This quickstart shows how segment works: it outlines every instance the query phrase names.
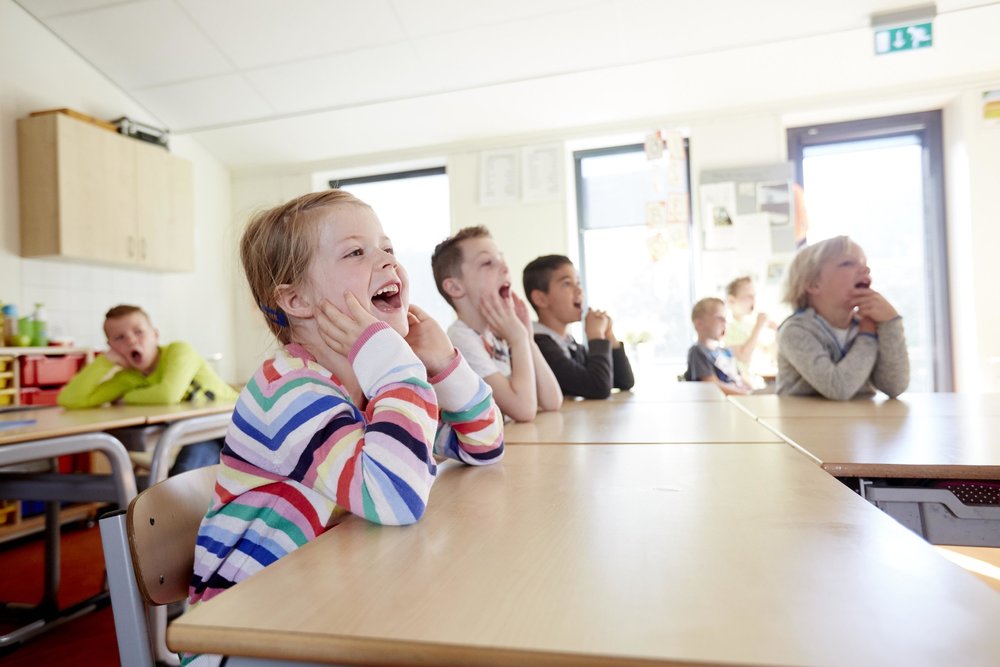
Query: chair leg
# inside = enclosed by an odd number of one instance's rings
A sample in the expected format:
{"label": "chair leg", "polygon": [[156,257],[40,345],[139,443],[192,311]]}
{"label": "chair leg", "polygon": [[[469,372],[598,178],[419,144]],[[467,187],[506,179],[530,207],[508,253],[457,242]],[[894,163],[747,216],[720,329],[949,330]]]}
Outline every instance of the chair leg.
{"label": "chair leg", "polygon": [[145,606],[137,586],[130,553],[126,529],[126,512],[120,511],[101,518],[99,524],[112,605],[115,628],[121,663],[122,666],[154,667]]}
{"label": "chair leg", "polygon": [[156,660],[159,663],[176,667],[180,665],[178,654],[171,651],[166,647],[167,606],[163,605],[150,608],[150,633],[152,642],[156,655]]}

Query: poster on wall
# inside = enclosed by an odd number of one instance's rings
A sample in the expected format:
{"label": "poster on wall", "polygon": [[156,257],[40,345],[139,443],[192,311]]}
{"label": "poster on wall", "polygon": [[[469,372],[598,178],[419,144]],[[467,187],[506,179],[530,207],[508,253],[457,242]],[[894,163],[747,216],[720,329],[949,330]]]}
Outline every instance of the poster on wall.
{"label": "poster on wall", "polygon": [[734,248],[736,239],[733,227],[733,219],[737,214],[736,184],[732,181],[712,184],[703,184],[699,190],[700,198],[701,221],[704,234],[704,246],[706,250],[724,250]]}
{"label": "poster on wall", "polygon": [[561,178],[560,169],[562,153],[560,144],[522,148],[521,153],[521,197],[524,202],[538,202],[558,199],[561,193]]}
{"label": "poster on wall", "polygon": [[724,207],[730,221],[736,216],[756,214],[766,214],[769,225],[771,250],[772,254],[794,253],[796,248],[794,211],[792,190],[794,177],[793,163],[788,162],[769,165],[702,171],[699,194],[700,217],[705,238],[705,250],[736,248],[735,236],[727,232],[719,233],[720,227],[725,226],[725,217],[720,209]]}
{"label": "poster on wall", "polygon": [[480,162],[479,205],[485,207],[518,203],[520,199],[520,164],[521,160],[520,151],[513,149],[505,150],[483,151],[480,155]]}

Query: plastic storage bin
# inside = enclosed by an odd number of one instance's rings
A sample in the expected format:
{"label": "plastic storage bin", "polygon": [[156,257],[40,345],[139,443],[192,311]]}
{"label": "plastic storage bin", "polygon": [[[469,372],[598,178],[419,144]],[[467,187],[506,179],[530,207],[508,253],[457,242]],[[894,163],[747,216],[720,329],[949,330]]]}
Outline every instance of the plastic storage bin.
{"label": "plastic storage bin", "polygon": [[78,354],[60,356],[26,355],[19,358],[20,368],[20,383],[22,387],[38,387],[48,385],[62,385],[68,382],[84,364],[86,355]]}
{"label": "plastic storage bin", "polygon": [[21,389],[20,394],[20,405],[57,406],[57,397],[61,387],[46,389],[35,387],[26,387]]}

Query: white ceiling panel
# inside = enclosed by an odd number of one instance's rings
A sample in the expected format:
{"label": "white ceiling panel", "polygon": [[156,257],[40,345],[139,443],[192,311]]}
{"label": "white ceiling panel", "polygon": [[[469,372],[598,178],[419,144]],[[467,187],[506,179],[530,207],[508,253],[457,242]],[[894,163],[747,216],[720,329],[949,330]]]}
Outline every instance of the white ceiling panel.
{"label": "white ceiling panel", "polygon": [[284,112],[337,108],[353,104],[363,104],[434,92],[434,82],[427,79],[425,72],[415,58],[413,48],[408,44],[397,44],[391,46],[365,50],[250,71],[245,75],[277,111]]}
{"label": "white ceiling panel", "polygon": [[615,28],[609,30],[607,9],[604,5],[556,15],[554,14],[418,39],[415,44],[422,63],[447,88],[492,84],[616,65],[622,63],[622,52]]}
{"label": "white ceiling panel", "polygon": [[411,37],[434,35],[490,25],[507,23],[533,17],[571,12],[592,6],[619,4],[608,0],[473,0],[426,0],[419,2],[408,0],[393,0],[393,6],[406,28],[407,34]]}
{"label": "white ceiling panel", "polygon": [[231,64],[172,0],[148,0],[110,6],[94,10],[55,17],[47,21],[48,26],[82,56],[126,90],[153,85],[224,73],[232,70]]}
{"label": "white ceiling panel", "polygon": [[186,10],[238,67],[249,68],[293,61],[390,43],[404,39],[405,35],[388,0],[285,0],[279,3],[272,0],[179,0]]}
{"label": "white ceiling panel", "polygon": [[[943,77],[1000,72],[1000,50],[990,47],[1000,21],[1000,0],[939,0],[934,49],[873,60],[869,15],[916,3],[901,0],[839,0],[835,2],[716,0],[705,2],[674,0],[0,0],[17,3],[176,133],[190,133],[229,165],[245,167],[273,162],[320,161],[348,155],[458,142],[473,137],[520,134],[654,118],[739,105],[772,103],[787,96],[830,95],[843,85],[862,95],[869,71],[898,86]],[[851,80],[843,81],[842,62],[850,62]]]}
{"label": "white ceiling panel", "polygon": [[100,7],[115,4],[122,4],[123,0],[18,0],[18,4],[34,15],[39,18],[48,18],[63,14],[94,9]]}
{"label": "white ceiling panel", "polygon": [[138,90],[131,95],[146,108],[155,109],[157,117],[173,131],[184,131],[191,128],[231,124],[264,118],[273,114],[274,110],[241,75],[232,74]]}

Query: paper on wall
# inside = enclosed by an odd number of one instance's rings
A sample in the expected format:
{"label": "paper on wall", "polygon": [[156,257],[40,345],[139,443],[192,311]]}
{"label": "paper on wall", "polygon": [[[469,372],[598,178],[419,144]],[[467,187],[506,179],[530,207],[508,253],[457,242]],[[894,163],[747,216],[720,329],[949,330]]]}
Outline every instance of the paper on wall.
{"label": "paper on wall", "polygon": [[735,233],[735,246],[738,250],[740,263],[744,267],[752,268],[755,274],[762,275],[766,271],[766,267],[772,256],[772,242],[770,216],[766,212],[753,214],[736,216],[733,222]]}

